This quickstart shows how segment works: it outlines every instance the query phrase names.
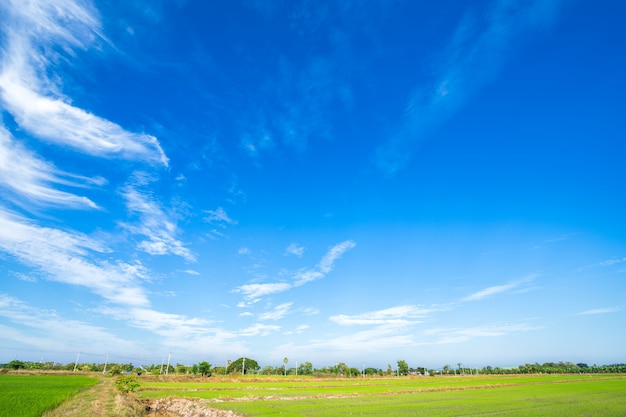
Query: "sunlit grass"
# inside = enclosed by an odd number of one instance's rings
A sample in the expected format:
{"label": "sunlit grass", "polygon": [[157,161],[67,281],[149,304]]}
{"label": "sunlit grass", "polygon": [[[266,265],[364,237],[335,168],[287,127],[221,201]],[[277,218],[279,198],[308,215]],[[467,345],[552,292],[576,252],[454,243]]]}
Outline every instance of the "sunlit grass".
{"label": "sunlit grass", "polygon": [[250,380],[243,378],[236,382],[210,379],[202,382],[144,382],[142,390],[142,397],[164,397],[168,396],[202,398],[210,401],[210,407],[228,409],[247,416],[263,416],[272,415],[314,417],[351,415],[374,416],[464,416],[483,415],[532,416],[622,416],[626,414],[626,376],[556,375],[533,375],[529,376],[490,376],[422,378],[324,380],[283,381],[274,379],[265,381],[261,378]]}
{"label": "sunlit grass", "polygon": [[0,376],[0,417],[31,417],[38,416],[60,404],[83,389],[97,383],[98,379],[80,375],[23,375],[8,374]]}

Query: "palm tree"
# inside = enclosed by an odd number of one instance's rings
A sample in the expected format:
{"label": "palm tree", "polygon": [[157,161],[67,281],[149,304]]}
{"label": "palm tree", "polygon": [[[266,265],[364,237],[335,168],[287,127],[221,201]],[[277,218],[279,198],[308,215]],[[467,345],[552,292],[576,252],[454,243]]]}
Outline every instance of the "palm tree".
{"label": "palm tree", "polygon": [[284,366],[284,373],[286,377],[286,366],[288,362],[288,358],[286,356],[283,360]]}

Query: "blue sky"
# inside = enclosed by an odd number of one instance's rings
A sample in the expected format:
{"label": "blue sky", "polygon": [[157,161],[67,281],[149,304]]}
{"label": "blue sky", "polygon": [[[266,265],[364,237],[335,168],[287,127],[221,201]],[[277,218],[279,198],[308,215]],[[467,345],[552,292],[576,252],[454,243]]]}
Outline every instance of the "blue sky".
{"label": "blue sky", "polygon": [[559,360],[603,364],[625,361],[626,196],[624,192],[626,137],[626,34],[622,22],[626,6],[616,1],[503,0],[418,2],[414,1],[163,1],[11,0],[0,4],[0,359],[72,361],[80,351],[82,361],[158,363],[171,353],[172,362],[221,364],[245,355],[265,365],[311,361],[317,368],[339,362],[384,368],[402,358],[412,366],[503,366]]}

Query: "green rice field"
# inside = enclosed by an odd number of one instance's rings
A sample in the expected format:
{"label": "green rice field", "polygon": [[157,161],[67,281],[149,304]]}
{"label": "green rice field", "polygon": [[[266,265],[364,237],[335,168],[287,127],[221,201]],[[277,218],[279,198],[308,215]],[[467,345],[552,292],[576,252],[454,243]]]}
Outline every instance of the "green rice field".
{"label": "green rice field", "polygon": [[311,379],[281,381],[277,379],[270,380],[242,378],[236,381],[215,379],[208,379],[204,382],[176,382],[142,381],[141,396],[145,398],[170,397],[185,397],[206,399],[209,407],[227,409],[248,417],[277,415],[311,417],[356,415],[365,416],[606,416],[626,416],[626,377],[622,375],[532,375],[528,376],[481,376],[421,378],[321,380]]}
{"label": "green rice field", "polygon": [[[123,416],[149,416],[155,414],[156,410],[143,412],[145,405],[158,398],[185,398],[203,402],[206,407],[231,410],[241,416],[327,417],[334,416],[547,416],[626,416],[626,375],[618,374],[488,376],[472,376],[342,379],[303,377],[294,378],[266,377],[260,376],[196,378],[184,376],[157,377],[147,376],[137,378],[140,384],[139,392],[128,397],[139,406],[124,411],[105,404],[114,400],[116,392],[113,388],[114,379],[97,376],[58,374],[0,374],[0,417],[32,417],[41,415],[63,403],[54,416],[72,417],[90,415],[97,409],[102,417]],[[89,390],[84,389],[102,382]],[[95,401],[100,405],[94,409]]]}
{"label": "green rice field", "polygon": [[34,375],[6,374],[0,376],[0,417],[33,417],[40,416],[45,412],[54,408],[83,389],[98,383],[98,379],[82,375]]}

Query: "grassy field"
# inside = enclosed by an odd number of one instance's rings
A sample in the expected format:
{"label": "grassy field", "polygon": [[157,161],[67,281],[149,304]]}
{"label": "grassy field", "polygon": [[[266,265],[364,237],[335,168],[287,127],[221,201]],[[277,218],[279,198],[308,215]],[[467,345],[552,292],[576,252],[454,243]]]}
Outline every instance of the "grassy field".
{"label": "grassy field", "polygon": [[269,416],[273,415],[315,417],[354,415],[369,416],[481,416],[490,415],[525,416],[626,416],[626,376],[612,375],[534,375],[529,376],[483,376],[420,378],[326,380],[309,379],[289,380],[254,378],[241,378],[235,381],[224,379],[209,379],[204,382],[186,382],[142,381],[141,395],[145,398],[172,397],[200,398],[208,401],[207,407],[227,409],[246,416]]}
{"label": "grassy field", "polygon": [[52,409],[84,389],[98,383],[98,379],[82,375],[32,375],[6,374],[0,376],[0,417],[33,417],[40,416],[45,412]]}
{"label": "grassy field", "polygon": [[157,406],[147,413],[144,408],[158,399],[163,415],[180,415],[165,413],[167,404],[177,404],[176,398],[185,398],[195,401],[187,410],[200,406],[230,410],[242,416],[324,417],[349,415],[372,416],[540,416],[626,416],[626,375],[558,375],[490,376],[342,379],[260,377],[249,376],[232,378],[151,377],[145,376],[137,378],[141,385],[139,395],[120,395],[114,388],[115,377],[57,374],[35,375],[7,374],[0,376],[0,417],[44,416],[49,417],[74,417],[79,416],[102,417],[125,416],[130,417],[154,415]]}

